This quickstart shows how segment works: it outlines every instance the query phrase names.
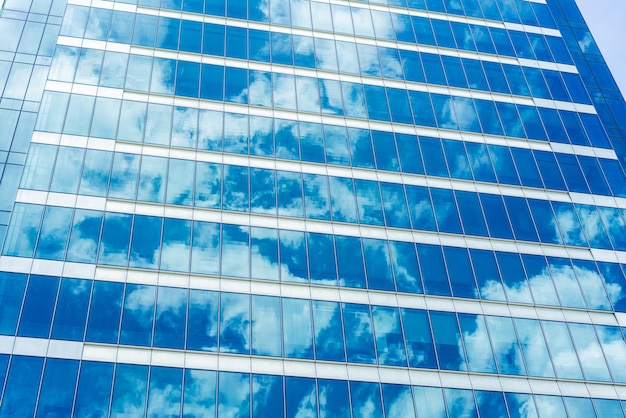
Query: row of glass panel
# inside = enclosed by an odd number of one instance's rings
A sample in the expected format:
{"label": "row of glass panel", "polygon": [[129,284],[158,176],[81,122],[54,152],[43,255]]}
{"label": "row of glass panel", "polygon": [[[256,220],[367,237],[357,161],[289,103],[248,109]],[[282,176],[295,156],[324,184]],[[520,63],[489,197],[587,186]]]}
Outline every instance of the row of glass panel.
{"label": "row of glass panel", "polygon": [[[558,28],[548,8],[545,3],[528,2],[524,0],[377,0],[369,3],[434,12],[460,15],[477,18],[551,28]],[[309,10],[302,10],[298,8],[298,1],[273,0],[268,6],[259,8],[257,2],[249,0],[247,10],[235,2],[228,3],[224,0],[206,2],[202,0],[173,0],[120,0],[121,3],[132,4],[198,13],[203,13],[222,16],[285,24],[290,24],[284,20],[285,13],[289,13],[289,9],[300,14]],[[310,17],[305,17],[306,21],[310,22]],[[311,28],[310,23],[306,28]]]}
{"label": "row of glass panel", "polygon": [[71,209],[49,206],[44,212],[44,206],[16,204],[3,251],[3,255],[89,263],[155,270],[164,270],[267,280],[313,284],[433,295],[605,310],[624,310],[626,306],[625,279],[618,264],[559,258],[422,244],[264,228],[146,216]]}
{"label": "row of glass panel", "polygon": [[[302,148],[304,161],[351,166],[398,172],[477,181],[604,195],[626,196],[626,178],[614,160],[484,144],[384,132],[315,124],[251,116],[250,134],[245,124],[248,118],[226,113],[226,126],[231,128],[225,140],[227,149],[237,148],[247,154],[299,160]],[[76,193],[84,161],[84,171],[101,173],[103,183],[93,186],[83,186],[81,193],[105,196],[112,153],[63,147],[57,157],[59,162],[54,165],[58,147],[33,143],[22,184],[23,188],[70,193]],[[179,140],[187,142],[184,146],[195,148],[197,132],[190,125],[197,120],[199,111],[175,108],[173,126],[171,107],[157,104],[149,104],[145,144],[170,145],[170,128],[174,145],[179,145]],[[221,137],[215,141],[221,143],[222,113],[201,110],[201,123],[214,122],[209,128]],[[98,120],[91,129],[92,137],[108,129],[103,120]],[[117,104],[110,99],[98,98],[96,108]],[[131,174],[139,170],[138,166],[125,168]],[[103,155],[105,160],[93,159],[91,155]],[[163,169],[159,175],[166,178],[168,169]],[[223,148],[209,143],[204,148]],[[138,156],[127,155],[123,159],[137,159]],[[114,163],[113,176],[119,170]],[[51,185],[49,180],[61,175]],[[615,190],[611,191],[607,178],[611,179],[610,184]],[[201,138],[207,132],[200,131]]]}
{"label": "row of glass panel", "polygon": [[140,285],[40,276],[3,273],[1,280],[3,305],[0,332],[6,335],[176,349],[381,365],[555,378],[626,382],[626,370],[622,365],[626,347],[623,334],[618,327],[548,321],[346,303]]}
{"label": "row of glass panel", "polygon": [[[89,62],[84,70],[89,76],[80,80],[89,84],[157,94],[173,95],[303,112],[359,118],[472,132],[558,142],[569,142],[579,145],[592,145],[606,148],[610,147],[596,114],[580,113],[590,131],[585,133],[577,113],[524,105],[463,97],[332,80],[213,65],[97,50],[84,50]],[[69,81],[73,77],[71,64],[68,71],[59,72],[58,67],[63,67],[63,58],[53,64],[51,79],[62,78],[58,74],[69,74]],[[51,100],[58,95],[49,92]]]}
{"label": "row of glass panel", "polygon": [[[53,24],[54,18],[47,23],[35,19],[27,21],[25,16],[21,16],[11,15],[11,17],[4,16],[0,18],[0,38],[4,39],[0,46],[0,50],[14,53],[34,55],[38,55],[41,57],[51,57],[53,53],[56,41],[60,28],[58,20]],[[43,63],[44,59],[40,59],[37,63]],[[4,78],[0,76],[0,81]]]}
{"label": "row of glass panel", "polygon": [[[229,113],[191,108],[80,95],[47,92],[36,130],[186,148],[340,165],[479,181],[606,195],[626,196],[626,177],[616,160],[570,155],[502,146],[421,137],[418,141],[414,135],[398,134],[363,129]],[[561,124],[561,116],[573,138],[586,137],[581,121],[596,143],[609,144],[596,115],[541,109],[542,116],[546,119],[553,117]],[[558,142],[568,142],[567,133],[560,127]]]}
{"label": "row of glass panel", "polygon": [[235,417],[274,418],[278,417],[363,418],[377,417],[396,418],[429,418],[462,417],[563,418],[623,417],[624,412],[619,400],[568,397],[401,385],[322,379],[148,366],[58,359],[0,355],[0,390],[7,374],[3,400],[0,409],[0,417],[100,416],[120,417],[127,416],[155,418],[198,417]]}
{"label": "row of glass panel", "polygon": [[[404,14],[318,2],[292,1],[294,22],[290,22],[289,9],[274,9],[276,19],[271,23],[345,35],[434,46],[537,60],[570,64],[572,60],[561,37],[438,19],[432,19]],[[148,47],[160,47],[161,43],[174,40],[177,48],[179,24],[159,24],[157,16],[117,12],[121,19],[110,19],[113,12],[103,9],[90,18],[88,7],[70,6],[66,15],[61,33],[68,36],[89,37],[95,32],[105,32],[99,36],[109,34],[112,41]],[[181,51],[200,52],[201,24],[189,22],[185,24],[188,31],[180,44]],[[240,6],[241,16],[227,16],[258,21],[269,21],[259,16],[246,16],[246,4],[234,3]],[[207,14],[224,15],[208,9]],[[267,6],[263,3],[265,11],[272,11]]]}
{"label": "row of glass panel", "polygon": [[[444,56],[407,50],[373,46],[368,44],[339,41],[251,29],[160,17],[151,17],[159,31],[156,44],[157,48],[182,51],[286,65],[374,77],[382,77],[488,91],[583,103],[591,103],[578,74],[567,73],[498,63],[473,59]],[[131,43],[130,39],[121,39],[108,26],[110,21],[116,22],[119,17],[115,14],[128,14],[124,12],[93,8],[84,37],[90,39]],[[471,26],[473,32],[488,38],[487,27]],[[81,38],[83,33],[82,29],[69,29],[63,33]],[[547,49],[538,57],[544,61],[553,61]],[[70,53],[57,51],[65,60],[72,61]],[[468,28],[463,37],[471,42],[472,37]],[[481,52],[496,53],[492,49],[480,47]],[[85,21],[88,8],[82,14]]]}
{"label": "row of glass panel", "polygon": [[55,165],[56,146],[39,145],[32,146],[20,188],[148,202],[323,220],[506,239],[590,247],[626,251],[626,210],[616,208],[420,186],[248,167],[85,149],[62,147]]}

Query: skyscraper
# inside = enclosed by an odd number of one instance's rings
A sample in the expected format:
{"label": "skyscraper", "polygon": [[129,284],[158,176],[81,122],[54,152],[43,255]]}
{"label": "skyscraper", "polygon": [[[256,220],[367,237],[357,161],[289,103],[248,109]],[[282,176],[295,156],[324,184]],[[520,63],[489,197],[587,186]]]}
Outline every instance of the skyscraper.
{"label": "skyscraper", "polygon": [[211,417],[607,417],[623,416],[626,397],[626,146],[626,106],[573,0],[383,0],[369,3],[347,0],[5,0],[0,19],[0,348],[0,417],[42,416]]}

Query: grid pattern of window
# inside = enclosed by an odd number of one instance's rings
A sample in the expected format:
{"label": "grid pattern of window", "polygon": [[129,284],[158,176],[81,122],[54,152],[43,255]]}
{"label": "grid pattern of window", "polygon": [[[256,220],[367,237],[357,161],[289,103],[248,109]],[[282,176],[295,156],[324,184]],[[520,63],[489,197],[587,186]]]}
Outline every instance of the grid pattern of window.
{"label": "grid pattern of window", "polygon": [[0,416],[275,417],[618,417],[626,414],[626,159],[617,116],[626,104],[600,76],[595,50],[582,51],[577,41],[588,34],[572,0],[115,0],[5,0],[0,19],[0,82]]}

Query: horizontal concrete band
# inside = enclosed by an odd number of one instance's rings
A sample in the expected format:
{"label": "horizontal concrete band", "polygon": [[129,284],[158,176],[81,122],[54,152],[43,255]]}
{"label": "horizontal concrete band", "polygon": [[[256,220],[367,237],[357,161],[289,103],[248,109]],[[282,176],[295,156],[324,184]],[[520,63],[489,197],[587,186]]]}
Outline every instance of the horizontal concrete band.
{"label": "horizontal concrete band", "polygon": [[360,84],[382,86],[412,91],[426,92],[470,98],[563,110],[574,111],[582,113],[597,114],[595,107],[592,105],[513,95],[473,90],[391,79],[387,79],[303,68],[296,68],[289,66],[229,58],[199,55],[190,53],[148,48],[110,42],[60,36],[57,41],[58,45],[78,47],[150,56],[161,58],[248,69],[292,75],[296,75],[329,80],[338,80]]}
{"label": "horizontal concrete band", "polygon": [[507,185],[405,173],[398,173],[368,169],[294,161],[280,160],[273,158],[227,154],[221,152],[189,149],[173,149],[169,147],[81,136],[54,134],[43,132],[34,132],[31,143],[88,149],[202,162],[216,163],[244,167],[250,167],[307,174],[313,174],[376,181],[388,183],[401,184],[483,193],[497,194],[506,196],[523,197],[534,199],[583,204],[626,209],[626,198],[577,193]]}
{"label": "horizontal concrete band", "polygon": [[402,368],[276,358],[268,358],[240,355],[195,352],[180,350],[164,350],[156,349],[19,337],[0,336],[0,353],[8,354],[90,361],[171,367],[246,373],[252,373],[340,380],[347,380],[409,385],[522,393],[626,400],[626,385],[553,379],[490,375],[474,373]]}
{"label": "horizontal concrete band", "polygon": [[213,209],[184,207],[169,205],[111,199],[79,195],[18,189],[16,202],[21,203],[34,204],[152,216],[259,227],[311,232],[378,239],[386,239],[398,241],[510,252],[601,261],[626,263],[626,251],[618,251],[508,240],[422,231],[418,231],[378,226],[353,224],[270,215],[225,211]]}
{"label": "horizontal concrete band", "polygon": [[626,326],[626,314],[617,312],[541,306],[499,301],[492,301],[402,293],[301,283],[279,282],[266,280],[250,279],[138,269],[121,268],[98,265],[4,256],[0,256],[0,271],[26,274],[47,275],[113,282],[216,291],[233,293],[349,303],[450,312],[507,317],[615,326]]}

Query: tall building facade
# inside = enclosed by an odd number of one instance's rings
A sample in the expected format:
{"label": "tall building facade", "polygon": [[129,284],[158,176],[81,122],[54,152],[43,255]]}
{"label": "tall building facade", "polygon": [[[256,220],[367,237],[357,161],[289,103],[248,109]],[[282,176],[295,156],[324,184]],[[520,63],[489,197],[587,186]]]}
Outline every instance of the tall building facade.
{"label": "tall building facade", "polygon": [[0,417],[513,417],[621,417],[626,409],[626,106],[573,0],[138,0],[5,0],[0,8]]}

